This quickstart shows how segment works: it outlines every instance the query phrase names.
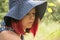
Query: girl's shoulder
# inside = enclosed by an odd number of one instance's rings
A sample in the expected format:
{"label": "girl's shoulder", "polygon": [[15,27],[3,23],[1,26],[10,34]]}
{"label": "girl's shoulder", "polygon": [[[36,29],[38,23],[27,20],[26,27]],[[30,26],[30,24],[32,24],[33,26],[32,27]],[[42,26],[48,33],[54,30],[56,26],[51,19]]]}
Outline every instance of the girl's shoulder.
{"label": "girl's shoulder", "polygon": [[3,40],[20,40],[20,37],[15,33],[11,31],[5,31],[7,30],[3,31],[0,33],[0,39]]}
{"label": "girl's shoulder", "polygon": [[3,40],[20,40],[20,38],[18,34],[17,34],[13,31],[11,30],[13,29],[2,27],[0,27],[0,39]]}

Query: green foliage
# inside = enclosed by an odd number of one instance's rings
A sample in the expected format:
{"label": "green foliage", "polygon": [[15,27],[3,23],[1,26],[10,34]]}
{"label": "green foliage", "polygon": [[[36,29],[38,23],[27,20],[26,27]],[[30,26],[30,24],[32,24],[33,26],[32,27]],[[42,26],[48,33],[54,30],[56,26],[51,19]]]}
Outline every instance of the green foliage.
{"label": "green foliage", "polygon": [[8,10],[8,0],[0,0],[0,12],[7,12]]}
{"label": "green foliage", "polygon": [[[54,0],[49,0],[48,3],[48,7],[45,15],[44,16],[43,22],[44,20],[47,24],[48,23],[52,21],[60,23],[60,4],[59,6],[60,2],[59,4],[57,0],[52,1]],[[58,5],[57,6],[57,4],[58,4]]]}
{"label": "green foliage", "polygon": [[3,20],[4,15],[5,15],[8,10],[8,0],[0,0],[0,23],[2,19]]}

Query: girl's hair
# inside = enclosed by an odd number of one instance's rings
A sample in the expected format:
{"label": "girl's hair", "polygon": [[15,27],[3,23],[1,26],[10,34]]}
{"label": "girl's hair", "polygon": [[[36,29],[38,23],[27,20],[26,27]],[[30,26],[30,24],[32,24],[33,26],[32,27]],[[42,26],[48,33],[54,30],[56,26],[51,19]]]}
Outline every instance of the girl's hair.
{"label": "girl's hair", "polygon": [[11,27],[12,26],[11,23],[13,19],[14,22],[18,22],[20,20],[17,20],[11,17],[7,16],[4,17],[4,21],[6,25],[6,26]]}

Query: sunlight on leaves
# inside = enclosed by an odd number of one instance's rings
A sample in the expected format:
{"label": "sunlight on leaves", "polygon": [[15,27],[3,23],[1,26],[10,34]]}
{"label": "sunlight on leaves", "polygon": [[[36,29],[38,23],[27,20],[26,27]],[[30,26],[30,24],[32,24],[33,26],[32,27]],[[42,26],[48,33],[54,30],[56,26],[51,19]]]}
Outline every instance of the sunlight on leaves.
{"label": "sunlight on leaves", "polygon": [[53,6],[55,7],[57,6],[53,3],[48,3],[49,6]]}
{"label": "sunlight on leaves", "polygon": [[54,12],[52,10],[52,8],[48,8],[48,12],[50,13]]}

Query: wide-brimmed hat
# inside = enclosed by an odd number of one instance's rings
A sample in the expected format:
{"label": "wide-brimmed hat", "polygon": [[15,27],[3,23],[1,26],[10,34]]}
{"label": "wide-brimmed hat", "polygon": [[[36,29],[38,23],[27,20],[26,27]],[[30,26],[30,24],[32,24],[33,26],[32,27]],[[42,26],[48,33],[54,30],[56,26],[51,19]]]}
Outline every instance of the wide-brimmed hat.
{"label": "wide-brimmed hat", "polygon": [[[31,9],[35,7],[38,8],[38,13],[39,15],[38,16],[43,16],[45,12],[47,4],[47,1],[42,1],[38,0],[40,1],[30,0],[9,0],[9,12],[5,15],[11,17],[18,20],[22,19]],[[41,17],[41,18],[42,18],[43,17]]]}

